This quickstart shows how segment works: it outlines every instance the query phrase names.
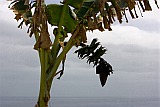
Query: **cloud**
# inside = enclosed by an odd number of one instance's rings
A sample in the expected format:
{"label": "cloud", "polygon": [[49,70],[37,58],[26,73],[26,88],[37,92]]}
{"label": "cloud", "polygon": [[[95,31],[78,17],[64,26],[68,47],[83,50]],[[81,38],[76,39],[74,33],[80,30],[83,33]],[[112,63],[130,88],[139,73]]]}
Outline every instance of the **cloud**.
{"label": "cloud", "polygon": [[152,19],[147,18],[149,19],[142,18],[136,19],[134,21],[132,20],[128,22],[130,23],[124,23],[120,25],[122,26],[133,26],[139,28],[141,30],[145,31],[149,33],[150,31],[150,33],[153,32],[158,32],[160,30],[159,26],[160,22],[158,19],[158,15],[154,20],[154,18]]}
{"label": "cloud", "polygon": [[160,54],[159,56],[160,50],[158,49],[152,49],[135,45],[117,45],[110,44],[106,45],[110,50],[106,56],[109,61],[111,61],[114,69],[116,70],[114,71],[136,72],[140,73],[149,72],[158,72],[159,70],[159,65],[160,63],[158,59],[160,58]]}
{"label": "cloud", "polygon": [[159,32],[147,32],[139,29],[135,27],[129,26],[125,26],[115,25],[117,26],[112,26],[113,30],[112,32],[102,32],[102,33],[98,31],[94,31],[93,33],[88,33],[89,41],[94,38],[98,38],[103,44],[108,43],[120,45],[118,44],[134,44],[146,47],[159,48],[160,44],[158,43],[160,43],[160,39]]}
{"label": "cloud", "polygon": [[[145,31],[149,33],[150,32],[159,32],[160,28],[159,27],[160,21],[158,17],[160,17],[159,13],[159,9],[155,8],[157,9],[154,9],[154,13],[153,11],[148,11],[144,13],[142,14],[144,14],[142,18],[140,15],[138,19],[129,19],[129,23],[125,23],[125,22],[120,25],[123,26],[130,26],[135,27],[141,30]],[[129,17],[129,14],[128,15]]]}

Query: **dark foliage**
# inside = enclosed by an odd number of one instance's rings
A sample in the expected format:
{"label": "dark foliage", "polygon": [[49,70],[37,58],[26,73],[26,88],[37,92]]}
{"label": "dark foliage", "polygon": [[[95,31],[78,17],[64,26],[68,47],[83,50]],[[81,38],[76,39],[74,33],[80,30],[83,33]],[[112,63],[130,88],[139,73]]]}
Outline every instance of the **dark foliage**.
{"label": "dark foliage", "polygon": [[101,43],[96,40],[98,39],[93,39],[90,45],[87,45],[83,44],[81,48],[75,51],[75,53],[77,53],[79,58],[82,59],[86,58],[87,59],[87,63],[93,63],[94,68],[96,65],[96,74],[97,74],[101,75],[99,76],[102,87],[105,85],[108,75],[110,75],[111,72],[112,74],[113,69],[112,71],[112,66],[106,61],[102,58],[101,59],[102,55],[104,55],[106,51],[106,49],[101,45],[99,44]]}

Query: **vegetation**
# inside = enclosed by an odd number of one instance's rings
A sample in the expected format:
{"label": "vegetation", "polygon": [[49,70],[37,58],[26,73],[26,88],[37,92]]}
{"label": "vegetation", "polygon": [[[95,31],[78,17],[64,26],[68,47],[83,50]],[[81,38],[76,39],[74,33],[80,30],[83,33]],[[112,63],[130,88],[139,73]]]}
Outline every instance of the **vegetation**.
{"label": "vegetation", "polygon": [[[64,69],[64,65],[66,58],[67,54],[73,46],[76,46],[78,49],[75,51],[80,59],[87,59],[87,63],[91,64],[92,62],[94,68],[96,66],[96,74],[99,74],[100,81],[102,86],[104,86],[106,82],[107,78],[113,71],[112,66],[106,61],[101,57],[105,54],[106,50],[95,37],[90,44],[87,44],[87,38],[86,31],[93,31],[97,29],[100,31],[106,31],[104,30],[112,31],[111,25],[117,20],[122,23],[124,19],[127,23],[128,21],[126,13],[126,10],[128,10],[132,18],[138,18],[137,11],[138,8],[142,16],[142,11],[144,12],[152,9],[149,3],[149,0],[64,0],[58,4],[46,4],[44,0],[7,0],[12,1],[9,7],[15,14],[15,19],[22,22],[17,26],[20,28],[25,24],[28,28],[29,37],[35,36],[35,41],[34,49],[38,51],[41,68],[40,88],[38,101],[35,107],[47,107],[50,99],[50,92],[52,84],[53,79],[59,74],[58,80],[63,75]],[[48,25],[51,25],[53,30],[53,34],[50,34],[48,30]],[[61,63],[63,68],[59,71],[57,70]],[[49,37],[52,35],[55,36],[53,40]],[[154,0],[158,8],[157,0]]]}

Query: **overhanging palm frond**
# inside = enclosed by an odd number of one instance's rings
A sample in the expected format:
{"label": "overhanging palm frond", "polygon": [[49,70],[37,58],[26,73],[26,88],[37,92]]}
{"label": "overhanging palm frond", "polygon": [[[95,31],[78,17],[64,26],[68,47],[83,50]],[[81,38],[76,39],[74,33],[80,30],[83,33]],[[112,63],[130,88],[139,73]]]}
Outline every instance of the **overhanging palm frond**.
{"label": "overhanging palm frond", "polygon": [[[118,20],[121,24],[123,21],[123,17],[127,18],[126,19],[126,22],[128,22],[127,15],[126,16],[126,11],[128,10],[132,18],[138,18],[136,7],[137,9],[138,7],[142,17],[142,14],[141,9],[144,13],[146,11],[150,11],[152,10],[151,6],[149,2],[149,0],[84,0],[83,4],[77,9],[74,9],[74,11],[76,14],[79,20],[82,20],[85,24],[87,30],[91,30],[92,31],[96,29],[101,30],[99,31],[104,31],[104,29],[108,29],[110,31],[112,30],[110,26],[115,21],[114,17],[117,17]],[[157,1],[158,0],[155,0],[155,3],[159,9],[159,7]],[[103,22],[103,26],[101,26],[102,24]],[[99,28],[100,27],[102,28]]]}

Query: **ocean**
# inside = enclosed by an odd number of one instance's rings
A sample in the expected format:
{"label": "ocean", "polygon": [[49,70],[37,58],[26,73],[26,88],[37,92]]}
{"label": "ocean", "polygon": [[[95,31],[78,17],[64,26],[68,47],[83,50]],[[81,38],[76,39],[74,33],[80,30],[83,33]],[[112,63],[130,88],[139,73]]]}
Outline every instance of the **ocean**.
{"label": "ocean", "polygon": [[[93,97],[95,98],[89,97],[85,98],[81,97],[55,97],[51,99],[49,107],[160,107],[160,99],[158,98],[126,98],[108,97]],[[35,97],[0,97],[0,107],[34,107],[34,106],[36,102],[37,101]]]}

